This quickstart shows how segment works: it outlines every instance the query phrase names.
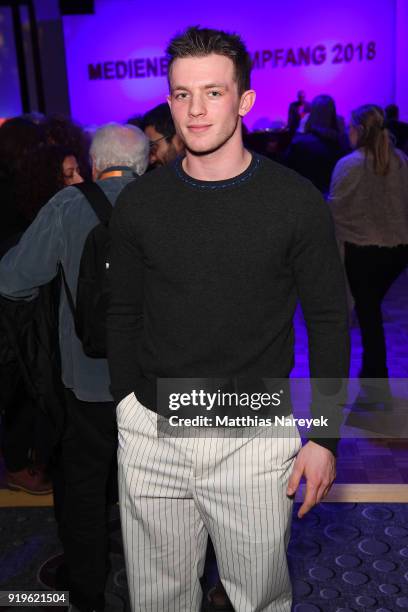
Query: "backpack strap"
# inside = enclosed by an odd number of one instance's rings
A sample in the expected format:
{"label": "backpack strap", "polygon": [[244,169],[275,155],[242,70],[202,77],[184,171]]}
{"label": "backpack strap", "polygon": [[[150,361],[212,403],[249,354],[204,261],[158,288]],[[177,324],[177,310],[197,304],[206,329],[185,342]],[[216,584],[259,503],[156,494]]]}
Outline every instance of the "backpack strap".
{"label": "backpack strap", "polygon": [[101,223],[107,225],[109,222],[112,212],[112,205],[102,189],[97,183],[91,182],[85,182],[74,185],[84,195],[87,200]]}
{"label": "backpack strap", "polygon": [[[86,182],[73,185],[83,194],[95,213],[101,223],[105,225],[108,225],[112,212],[112,205],[102,189],[100,188],[98,184],[91,182]],[[72,315],[75,321],[75,303],[71,291],[67,282],[64,270],[60,263],[58,271],[62,279],[69,307],[71,311]]]}

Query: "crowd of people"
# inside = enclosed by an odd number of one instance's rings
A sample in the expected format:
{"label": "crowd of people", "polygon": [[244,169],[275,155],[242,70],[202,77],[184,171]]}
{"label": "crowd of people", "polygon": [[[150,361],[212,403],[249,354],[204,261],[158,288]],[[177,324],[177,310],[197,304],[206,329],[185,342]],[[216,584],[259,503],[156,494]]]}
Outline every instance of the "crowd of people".
{"label": "crowd of people", "polygon": [[[290,145],[272,161],[246,150],[242,120],[253,105],[248,54],[237,36],[193,27],[170,43],[170,100],[123,124],[111,123],[100,127],[91,135],[66,117],[27,115],[7,120],[0,128],[0,182],[2,194],[0,248],[0,313],[7,312],[7,301],[36,301],[43,288],[57,282],[60,365],[55,363],[60,380],[64,414],[58,443],[49,448],[36,424],[38,400],[28,391],[20,360],[5,357],[2,382],[2,452],[11,489],[47,495],[52,489],[65,563],[58,569],[57,586],[70,591],[75,610],[103,610],[105,581],[109,572],[106,506],[117,500],[117,417],[119,421],[119,481],[122,524],[132,610],[198,610],[203,559],[208,532],[213,542],[222,581],[213,592],[213,603],[235,610],[290,610],[290,589],[285,554],[291,505],[283,493],[293,494],[302,475],[317,482],[313,502],[307,496],[301,515],[328,492],[334,475],[335,441],[316,438],[300,450],[300,440],[273,441],[278,457],[269,457],[271,440],[218,440],[214,447],[192,440],[180,446],[165,437],[157,440],[153,423],[156,377],[236,377],[244,389],[247,379],[288,377],[293,363],[293,310],[300,299],[309,333],[311,373],[312,377],[347,377],[348,365],[347,303],[343,274],[344,269],[362,334],[363,353],[360,377],[387,380],[388,374],[381,305],[387,290],[408,265],[408,166],[403,129],[394,106],[366,105],[353,110],[348,130],[337,114],[334,99],[321,94],[308,103],[303,91],[289,109]],[[90,357],[77,333],[78,284],[86,240],[101,221],[101,199],[114,207],[110,225],[108,329],[106,355]],[[279,537],[260,509],[246,542],[241,528],[214,517],[213,506],[231,505],[237,486],[244,501],[246,493],[234,461],[252,461],[255,452],[273,462],[272,481],[258,482],[259,490],[279,518]],[[189,469],[197,471],[193,494],[189,486]],[[272,567],[267,552],[272,547],[280,568]],[[382,402],[392,402],[391,389],[385,384]],[[178,474],[176,486],[168,474],[170,463]],[[315,456],[326,469],[315,476]],[[204,483],[203,473],[212,469],[212,484]],[[258,529],[263,535],[262,547],[252,536]],[[10,343],[10,337],[0,328],[1,343]],[[241,558],[238,570],[229,561],[230,556]],[[212,125],[219,125],[214,141],[210,143]],[[293,475],[287,470],[299,453]],[[176,567],[165,569],[170,554]],[[256,559],[259,577],[249,567]],[[333,218],[337,241],[331,233]]]}

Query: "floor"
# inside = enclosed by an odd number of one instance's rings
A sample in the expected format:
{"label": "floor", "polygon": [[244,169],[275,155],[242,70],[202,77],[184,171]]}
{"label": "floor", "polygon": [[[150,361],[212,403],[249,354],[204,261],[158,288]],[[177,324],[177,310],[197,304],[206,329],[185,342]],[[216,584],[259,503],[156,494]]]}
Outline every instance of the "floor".
{"label": "floor", "polygon": [[[408,608],[408,506],[404,504],[382,504],[352,503],[330,504],[322,503],[300,520],[295,516],[299,506],[295,504],[288,555],[288,560],[293,588],[293,612],[343,612],[355,610],[369,610],[375,612],[396,612]],[[58,542],[56,525],[51,508],[0,509],[0,522],[3,527],[2,548],[0,555],[0,590],[53,590],[55,569],[61,561],[61,549]],[[106,590],[106,612],[130,612],[119,520],[116,506],[112,511],[109,524],[111,569]],[[214,559],[208,556],[203,586],[205,592],[218,578]],[[203,612],[216,612],[204,599]]]}

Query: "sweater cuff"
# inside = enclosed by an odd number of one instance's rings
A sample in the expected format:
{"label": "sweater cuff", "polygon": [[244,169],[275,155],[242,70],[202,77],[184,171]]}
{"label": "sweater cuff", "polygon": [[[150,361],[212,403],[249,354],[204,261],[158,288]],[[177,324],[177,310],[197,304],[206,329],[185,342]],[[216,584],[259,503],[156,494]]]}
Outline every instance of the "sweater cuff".
{"label": "sweater cuff", "polygon": [[336,458],[337,456],[337,449],[340,438],[323,438],[319,437],[315,438],[311,437],[307,441],[312,441],[317,444],[331,451]]}

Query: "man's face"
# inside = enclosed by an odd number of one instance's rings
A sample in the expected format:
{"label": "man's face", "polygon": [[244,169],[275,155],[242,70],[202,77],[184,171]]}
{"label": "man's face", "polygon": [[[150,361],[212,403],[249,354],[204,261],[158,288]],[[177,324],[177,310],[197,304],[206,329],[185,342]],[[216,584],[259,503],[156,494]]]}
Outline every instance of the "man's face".
{"label": "man's face", "polygon": [[175,126],[178,133],[188,150],[197,154],[206,154],[219,149],[240,131],[239,117],[245,114],[241,106],[241,97],[238,92],[237,82],[234,77],[234,65],[230,58],[215,54],[211,54],[204,57],[189,57],[176,59],[172,65],[170,75],[170,84],[171,92],[168,98]]}
{"label": "man's face", "polygon": [[298,93],[298,101],[303,104],[306,99],[306,95],[304,91],[302,90],[301,89]]}
{"label": "man's face", "polygon": [[179,150],[175,143],[175,136],[170,141],[162,134],[156,131],[156,129],[151,125],[145,127],[144,131],[150,142],[150,148],[149,163],[153,166],[161,166],[169,164],[177,157]]}

